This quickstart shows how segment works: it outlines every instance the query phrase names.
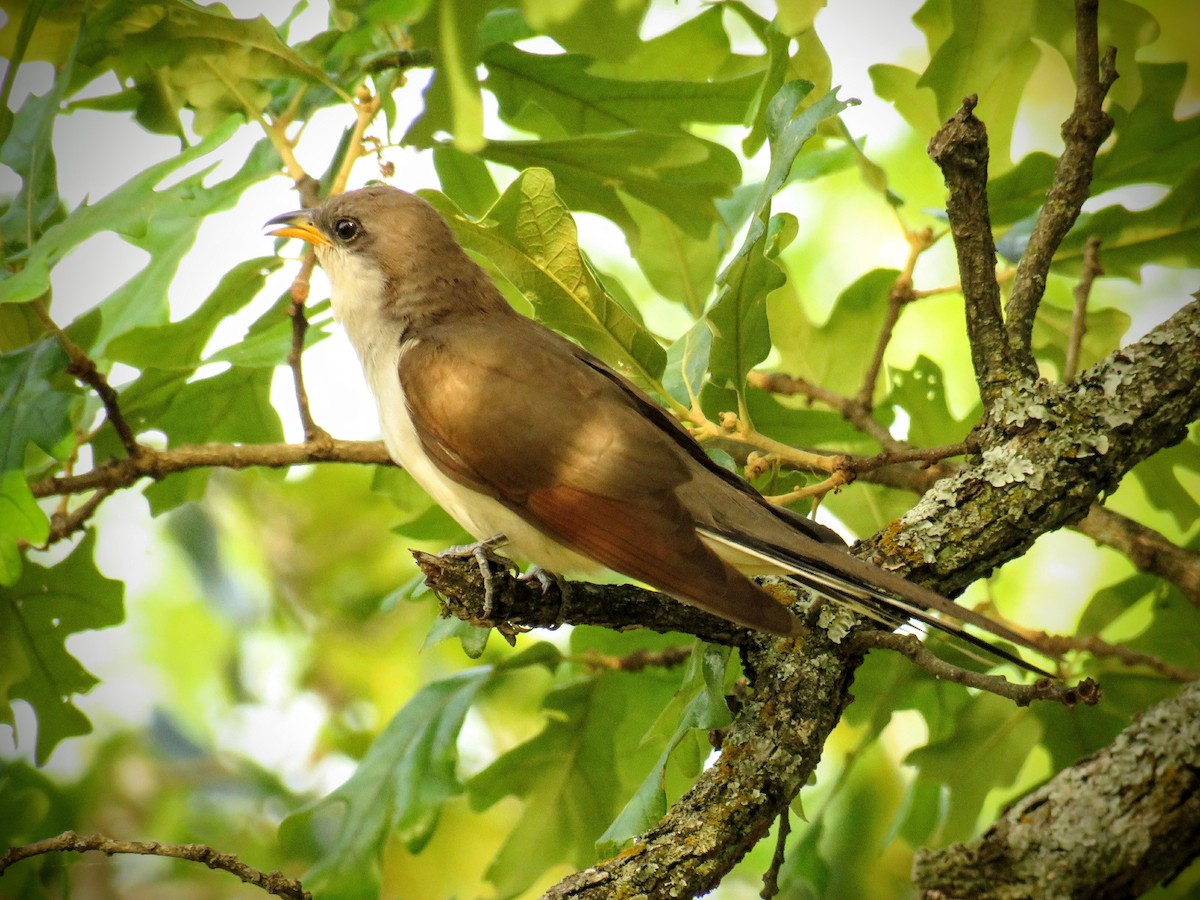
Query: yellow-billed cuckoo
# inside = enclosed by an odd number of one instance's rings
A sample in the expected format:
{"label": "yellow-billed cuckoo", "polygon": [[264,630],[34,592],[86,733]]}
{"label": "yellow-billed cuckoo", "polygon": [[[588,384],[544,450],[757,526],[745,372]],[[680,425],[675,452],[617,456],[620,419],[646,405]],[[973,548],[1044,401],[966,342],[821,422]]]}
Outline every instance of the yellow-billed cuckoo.
{"label": "yellow-billed cuckoo", "polygon": [[877,566],[851,556],[833,530],[770,504],[741,479],[713,462],[687,431],[641,390],[590,353],[512,308],[488,276],[459,246],[445,220],[423,199],[390,186],[377,185],[335,196],[316,209],[286,213],[267,222],[272,234],[309,241],[332,282],[332,307],[356,350],[378,407],[384,439],[391,456],[465,529],[481,541],[503,534],[507,551],[551,572],[585,574],[607,567],[734,622],[779,635],[795,634],[801,625],[782,603],[749,579],[750,575],[785,574],[833,599],[883,612],[893,624],[915,617],[1009,659],[1013,657],[925,610],[947,615],[1017,643],[1038,649],[1017,633]]}

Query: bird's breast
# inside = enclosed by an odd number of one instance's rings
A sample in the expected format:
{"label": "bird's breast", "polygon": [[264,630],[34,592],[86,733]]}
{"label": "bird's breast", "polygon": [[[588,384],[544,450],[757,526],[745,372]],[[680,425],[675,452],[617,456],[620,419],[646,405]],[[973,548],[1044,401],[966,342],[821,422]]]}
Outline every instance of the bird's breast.
{"label": "bird's breast", "polygon": [[508,540],[504,550],[507,555],[532,562],[548,571],[566,574],[585,574],[603,570],[601,566],[556,541],[518,513],[491,496],[461,483],[448,476],[427,453],[411,416],[399,377],[402,355],[413,343],[409,342],[393,348],[378,345],[360,355],[368,382],[376,399],[384,442],[392,459],[407,471],[446,512],[476,538],[482,540],[504,533]]}

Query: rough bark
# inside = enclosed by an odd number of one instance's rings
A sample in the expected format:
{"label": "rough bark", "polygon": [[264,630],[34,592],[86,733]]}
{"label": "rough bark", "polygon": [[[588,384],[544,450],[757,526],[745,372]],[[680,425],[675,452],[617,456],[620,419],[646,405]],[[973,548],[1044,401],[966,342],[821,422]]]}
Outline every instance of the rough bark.
{"label": "rough bark", "polygon": [[1023,900],[1027,898],[1096,900],[1135,897],[1181,871],[1200,851],[1200,682],[1190,682],[1175,697],[1151,708],[1104,750],[1057,774],[1054,778],[1010,807],[979,840],[936,851],[919,851],[914,863],[914,880],[925,900],[968,897],[980,900]]}

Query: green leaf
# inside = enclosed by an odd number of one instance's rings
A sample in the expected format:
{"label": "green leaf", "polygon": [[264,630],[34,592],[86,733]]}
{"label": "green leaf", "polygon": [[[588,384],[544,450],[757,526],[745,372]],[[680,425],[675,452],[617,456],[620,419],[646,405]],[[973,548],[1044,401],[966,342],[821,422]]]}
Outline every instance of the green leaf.
{"label": "green leaf", "polygon": [[536,31],[545,33],[567,50],[606,60],[622,60],[637,50],[641,43],[639,29],[650,0],[627,0],[617,3],[604,0],[523,0],[521,6],[528,24]]}
{"label": "green leaf", "polygon": [[589,58],[571,54],[548,55],[528,53],[506,44],[498,44],[488,49],[483,58],[489,73],[487,86],[497,97],[502,118],[521,129],[559,136],[640,129],[664,132],[691,122],[739,124],[760,80],[754,76],[707,82],[668,80],[620,80],[589,75]]}
{"label": "green leaf", "polygon": [[1141,485],[1152,505],[1156,508],[1171,514],[1177,527],[1182,531],[1187,532],[1200,517],[1200,504],[1185,484],[1180,481],[1176,470],[1186,471],[1194,476],[1200,473],[1200,445],[1194,435],[1178,444],[1159,451],[1133,468],[1132,473]]}
{"label": "green leaf", "polygon": [[927,447],[951,444],[962,440],[977,416],[969,415],[966,421],[956,419],[950,410],[946,397],[944,376],[941,366],[921,353],[910,370],[889,367],[888,375],[891,390],[880,406],[892,406],[904,410],[910,417],[908,440],[917,446]]}
{"label": "green leaf", "polygon": [[1081,216],[1063,242],[1055,258],[1055,270],[1061,273],[1077,274],[1081,268],[1085,243],[1090,236],[1101,238],[1100,259],[1106,275],[1140,281],[1141,266],[1148,264],[1200,267],[1200,205],[1194,201],[1200,194],[1200,165],[1186,174],[1162,201],[1147,209],[1132,211],[1118,204]]}
{"label": "green leaf", "polygon": [[[287,309],[293,304],[290,295],[285,295],[249,329],[243,339],[208,356],[204,362],[227,362],[235,366],[255,368],[273,367],[285,364],[293,342],[293,325]],[[310,324],[305,334],[304,347],[306,351],[322,341],[330,335],[328,326],[331,321],[330,302],[326,299],[316,303],[305,303],[305,312]]]}
{"label": "green leaf", "polygon": [[[227,206],[247,186],[236,177],[222,184],[224,190],[215,191],[217,203],[202,182],[209,168],[164,189],[159,187],[172,173],[214,151],[237,131],[237,123],[230,119],[223,128],[211,134],[207,139],[171,158],[148,168],[94,204],[84,204],[47,231],[31,249],[22,269],[0,283],[0,302],[25,302],[43,296],[50,288],[50,270],[69,251],[94,235],[104,231],[113,231],[151,254],[181,254],[177,246],[189,226],[193,236],[205,214]],[[158,264],[154,269],[160,276],[155,285],[159,293],[154,309],[165,316],[165,291],[160,279],[174,273],[174,267]],[[106,332],[120,333],[106,323]],[[251,158],[264,162],[260,153]],[[260,178],[267,174],[265,165],[261,171]]]}
{"label": "green leaf", "polygon": [[409,30],[415,46],[435,48],[437,60],[434,77],[425,93],[425,110],[407,131],[401,143],[421,147],[433,146],[439,131],[452,134],[454,146],[463,152],[472,153],[479,151],[485,144],[483,133],[483,105],[476,69],[480,62],[478,30],[488,6],[483,0],[434,0],[430,13]]}
{"label": "green leaf", "polygon": [[663,134],[635,131],[598,136],[581,137],[558,140],[489,142],[479,153],[486,159],[516,168],[541,167],[553,172],[559,193],[570,208],[600,213],[620,226],[628,234],[634,233],[637,226],[620,198],[623,193],[660,210],[686,233],[703,240],[713,223],[720,219],[714,200],[729,193],[741,177],[737,159],[726,147],[686,134]]}
{"label": "green leaf", "polygon": [[874,269],[861,276],[839,295],[826,322],[819,327],[806,317],[798,304],[783,321],[775,321],[772,331],[780,356],[780,364],[783,370],[845,396],[855,395],[861,386],[868,360],[865,354],[857,354],[854,365],[847,365],[845,347],[869,346],[879,331],[888,296],[899,273],[893,269]]}
{"label": "green leaf", "polygon": [[962,840],[972,835],[985,799],[991,790],[1012,785],[1029,755],[1042,737],[1040,722],[1026,709],[1014,708],[1011,703],[991,694],[980,694],[971,698],[956,715],[950,732],[909,754],[905,763],[918,767],[918,779],[943,786],[949,797],[939,837],[941,841]]}
{"label": "green leaf", "polygon": [[712,341],[712,332],[705,321],[698,321],[681,337],[674,342],[668,350],[663,380],[663,386],[667,393],[683,406],[690,408],[699,398],[707,375]]}
{"label": "green leaf", "polygon": [[722,21],[723,11],[719,6],[710,6],[702,12],[671,30],[648,40],[639,41],[622,60],[596,60],[588,70],[593,75],[631,81],[660,80],[704,81],[732,77],[761,69],[765,56],[735,56],[731,51],[729,37]]}
{"label": "green leaf", "polygon": [[37,717],[36,759],[42,765],[62,739],[90,732],[91,725],[72,700],[75,694],[88,692],[97,682],[66,649],[67,637],[88,630],[112,627],[123,621],[123,584],[101,575],[94,562],[95,533],[90,531],[66,559],[48,568],[28,562],[20,580],[10,587],[0,588],[0,635],[5,635],[6,652],[0,658],[0,721],[14,726],[11,702],[16,698],[29,702]]}
{"label": "green leaf", "polygon": [[73,52],[56,76],[53,89],[42,96],[30,95],[12,119],[10,131],[0,142],[0,161],[21,178],[21,187],[0,219],[0,233],[3,237],[3,247],[0,251],[5,259],[33,245],[39,235],[63,215],[63,205],[57,190],[57,167],[52,141],[55,122],[71,75]]}
{"label": "green leaf", "polygon": [[665,353],[652,336],[604,289],[578,247],[576,226],[570,212],[555,193],[555,179],[545,170],[531,169],[520,174],[480,222],[468,218],[443,195],[433,192],[422,193],[449,222],[461,244],[489,260],[497,270],[526,296],[541,321],[575,339],[602,358],[627,367],[644,385],[655,386],[665,365]]}
{"label": "green leaf", "polygon": [[[1127,312],[1114,308],[1097,309],[1089,308],[1086,315],[1086,328],[1080,348],[1079,365],[1081,370],[1091,366],[1119,347],[1132,322]],[[1061,372],[1065,364],[1065,355],[1072,328],[1073,312],[1049,302],[1043,302],[1038,309],[1032,337],[1033,347],[1039,359],[1049,359]]]}
{"label": "green leaf", "polygon": [[729,244],[724,225],[713,224],[706,237],[700,240],[685,232],[661,211],[627,196],[624,202],[636,225],[636,240],[630,235],[631,250],[647,280],[664,298],[683,305],[697,319],[702,313],[707,299],[713,289],[720,260]]}
{"label": "green leaf", "polygon": [[[939,121],[949,120],[967,95],[978,94],[980,115],[986,118],[993,170],[999,172],[1009,167],[1008,157],[1014,125],[1024,86],[1038,63],[1040,52],[1033,41],[1037,19],[1035,0],[1014,0],[1001,6],[972,0],[930,0],[913,16],[914,21],[928,36],[931,53],[930,63],[918,81],[918,86],[931,88],[937,97]],[[949,33],[944,33],[947,21],[951,24]]]}
{"label": "green leaf", "polygon": [[443,192],[470,216],[480,219],[499,197],[499,191],[483,160],[450,146],[436,146],[433,151],[433,160]]}
{"label": "green leaf", "polygon": [[[611,673],[562,685],[553,690],[544,701],[548,724],[536,737],[508,751],[467,783],[473,807],[488,808],[506,796],[514,795],[525,799],[523,812],[485,875],[501,898],[513,897],[528,887],[542,870],[559,861],[582,867],[595,860],[595,842],[614,814],[611,786],[619,781],[613,741],[613,727],[624,715],[625,698]],[[528,865],[530,859],[538,859],[539,866]]]}
{"label": "green leaf", "polygon": [[[265,284],[267,275],[282,266],[281,258],[273,256],[253,259],[240,263],[226,273],[213,291],[192,314],[183,319],[165,325],[137,327],[115,338],[108,346],[108,357],[141,369],[152,368],[193,371],[200,362],[202,353],[216,328],[222,321],[254,300]],[[284,319],[289,335],[291,331],[290,319]],[[273,361],[280,364],[286,360],[281,355]]]}
{"label": "green leaf", "polygon": [[[1091,188],[1092,197],[1127,185],[1150,184],[1172,185],[1178,183],[1181,174],[1194,169],[1200,156],[1200,114],[1181,120],[1175,119],[1175,109],[1183,90],[1186,67],[1182,64],[1160,64],[1140,63],[1138,68],[1143,86],[1142,96],[1130,111],[1115,103],[1109,110],[1114,122],[1112,145],[1097,156]],[[989,198],[992,221],[997,226],[1010,224],[1030,216],[1041,208],[1053,176],[1055,159],[1046,153],[1036,152],[1028,155],[1014,168],[989,183]]]}
{"label": "green leaf", "polygon": [[262,15],[254,19],[237,19],[221,4],[202,5],[182,0],[136,4],[111,3],[88,18],[79,58],[92,67],[108,68],[141,95],[135,118],[150,131],[183,136],[178,112],[185,107],[195,112],[192,127],[201,137],[212,133],[232,114],[244,119],[263,113],[272,98],[266,82],[278,78],[298,78],[332,89],[336,88],[321,69],[308,63],[282,40],[272,24]]}
{"label": "green leaf", "polygon": [[379,856],[389,835],[396,834],[414,853],[423,847],[433,833],[443,804],[463,790],[457,775],[457,739],[466,715],[478,692],[496,673],[493,667],[477,667],[425,686],[401,708],[371,746],[350,779],[331,794],[285,819],[280,828],[280,840],[288,845],[318,825],[314,820],[340,806],[343,811],[334,836],[304,879],[307,887],[329,898],[379,897]]}
{"label": "green leaf", "polygon": [[775,259],[796,234],[797,222],[789,213],[771,217],[771,200],[786,182],[794,160],[806,141],[812,137],[820,123],[844,110],[850,103],[838,100],[833,91],[799,112],[813,85],[796,80],[781,87],[768,108],[767,125],[772,161],[755,203],[756,214],[740,249],[718,278],[719,294],[707,317],[714,334],[711,362],[713,381],[719,386],[731,386],[738,394],[741,407],[744,376],[770,353],[771,341],[766,311],[766,296],[786,283],[786,275]]}
{"label": "green leaf", "polygon": [[28,486],[24,470],[27,447],[31,442],[53,458],[65,458],[73,443],[72,406],[78,402],[79,396],[65,371],[69,361],[59,342],[53,339],[46,339],[0,356],[0,584],[13,584],[21,572],[21,560],[18,548],[22,541],[35,545],[43,543],[49,535],[47,517],[37,504]]}
{"label": "green leaf", "polygon": [[665,746],[658,760],[634,795],[597,841],[596,853],[604,858],[616,854],[624,843],[632,837],[645,831],[666,812],[667,800],[664,786],[667,764],[684,739],[697,730],[707,731],[727,725],[731,718],[724,694],[724,680],[730,649],[713,646],[696,647],[685,671],[682,683],[671,702],[664,708],[644,740],[665,739]]}

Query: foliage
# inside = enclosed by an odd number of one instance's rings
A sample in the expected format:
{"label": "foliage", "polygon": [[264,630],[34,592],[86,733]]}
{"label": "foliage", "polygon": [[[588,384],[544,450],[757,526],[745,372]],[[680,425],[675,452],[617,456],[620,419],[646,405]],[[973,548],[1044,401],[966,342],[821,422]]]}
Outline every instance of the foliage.
{"label": "foliage", "polygon": [[[344,171],[354,187],[382,174],[425,195],[517,306],[586,346],[696,424],[727,414],[784,446],[868,456],[887,448],[830,407],[764,391],[748,374],[775,367],[844,397],[865,397],[878,429],[922,447],[961,441],[979,415],[951,249],[945,239],[909,257],[906,237],[943,230],[943,184],[923,151],[932,132],[973,92],[992,139],[992,217],[1003,258],[1018,260],[1053,174],[1053,156],[1017,145],[1071,108],[1074,25],[1066,0],[931,0],[908,10],[923,52],[869,60],[872,90],[897,113],[894,137],[864,133],[850,97],[829,86],[849,66],[824,44],[822,3],[493,0],[333,0],[319,28],[303,2],[277,21],[186,0],[5,3],[0,160],[11,172],[0,220],[0,735],[14,735],[0,775],[0,833],[14,845],[69,828],[211,844],[265,870],[282,866],[323,897],[530,896],[644,831],[697,777],[739,684],[737,659],[681,636],[575,632],[521,635],[516,648],[441,622],[404,548],[438,549],[463,535],[401,471],[325,465],[290,470],[189,468],[116,492],[59,499],[54,481],[129,455],[93,386],[67,372],[82,354],[107,378],[134,437],[157,449],[278,444],[297,433],[286,360],[295,338],[284,289],[296,266],[271,255],[244,217],[215,219],[299,168],[312,133],[345,134],[315,175],[326,188]],[[1136,574],[1129,560],[1070,535],[1051,534],[985,586],[1006,617],[1033,627],[1127,642],[1158,667],[1078,654],[1073,672],[1102,678],[1108,695],[1099,709],[1028,709],[929,679],[897,657],[875,653],[858,673],[852,705],[803,804],[780,877],[788,896],[907,896],[912,850],[970,838],[1010,799],[1109,740],[1135,714],[1172,691],[1166,667],[1197,669],[1197,611],[1172,584]],[[1200,266],[1198,59],[1171,25],[1192,15],[1188,0],[1103,3],[1100,42],[1116,44],[1122,75],[1110,98],[1115,134],[1097,158],[1092,203],[1058,252],[1032,340],[1043,376],[1060,379],[1070,339],[1072,297],[1088,237],[1100,237],[1104,276],[1093,287],[1080,365],[1092,365],[1184,303],[1178,287]],[[1196,551],[1200,450],[1196,435],[1142,463],[1107,504]],[[77,121],[170,137],[124,184],[83,196],[65,190],[63,133]],[[829,497],[825,508],[862,538],[914,505],[913,493],[861,482]],[[59,277],[75,256],[105,237],[141,251],[83,290],[67,297]],[[219,877],[175,866],[131,874],[163,897],[227,895]],[[193,284],[197,235],[209,221],[237,222],[210,284]],[[40,859],[8,873],[19,893],[103,876]],[[918,291],[871,369],[890,295],[907,263]],[[686,665],[625,671],[604,661],[691,646]],[[782,494],[808,477],[775,461],[755,485]],[[308,350],[331,333],[327,303],[318,292],[309,306]],[[367,154],[350,137],[367,97],[378,98]],[[750,884],[771,862],[764,844],[731,877]],[[713,456],[740,467],[748,448],[716,440]],[[1198,881],[1193,870],[1162,894],[1183,897]],[[426,49],[433,69],[392,64]],[[24,73],[49,72],[45,87],[26,93]],[[324,370],[317,377],[348,384],[358,372]],[[89,161],[98,173],[128,168],[102,156]]]}

